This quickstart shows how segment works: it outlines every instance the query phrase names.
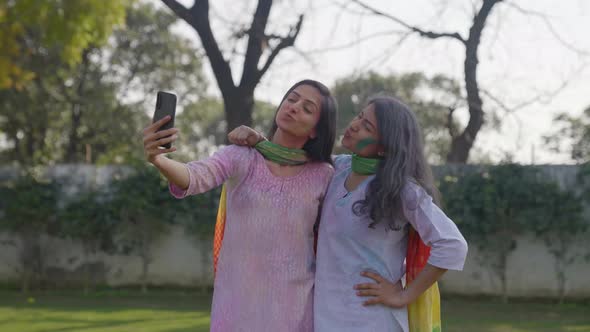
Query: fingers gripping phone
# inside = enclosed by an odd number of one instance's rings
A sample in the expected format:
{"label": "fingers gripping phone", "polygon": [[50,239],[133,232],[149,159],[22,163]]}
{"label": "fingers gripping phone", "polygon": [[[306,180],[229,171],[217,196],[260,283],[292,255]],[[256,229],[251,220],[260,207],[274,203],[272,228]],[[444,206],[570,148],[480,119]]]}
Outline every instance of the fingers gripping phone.
{"label": "fingers gripping phone", "polygon": [[[175,111],[177,98],[174,94],[162,91],[158,91],[157,96],[156,105],[152,123],[154,123],[167,116],[171,117],[170,121],[167,122],[158,128],[157,131],[160,131],[170,129],[174,127]],[[161,146],[168,149],[171,148],[171,143],[168,143]]]}

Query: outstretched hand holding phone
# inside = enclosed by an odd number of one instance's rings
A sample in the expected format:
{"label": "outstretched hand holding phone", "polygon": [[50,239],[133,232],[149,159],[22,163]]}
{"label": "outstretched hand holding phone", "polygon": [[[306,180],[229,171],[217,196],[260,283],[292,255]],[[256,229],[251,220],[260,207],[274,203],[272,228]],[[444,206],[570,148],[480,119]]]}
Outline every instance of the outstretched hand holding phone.
{"label": "outstretched hand holding phone", "polygon": [[[162,130],[157,130],[167,123],[171,121],[171,117],[168,115],[163,118],[153,123],[143,130],[143,139],[144,151],[147,161],[157,166],[156,163],[159,156],[176,151],[176,147],[171,147],[172,142],[176,141],[178,132],[178,128],[173,128]],[[164,147],[168,145],[168,148]]]}
{"label": "outstretched hand holding phone", "polygon": [[173,123],[175,102],[175,95],[174,98],[174,105],[171,109],[169,103],[167,107],[162,101],[161,96],[163,93],[159,92],[154,115],[153,123],[143,130],[143,136],[144,154],[147,161],[151,163],[172,183],[183,189],[188,188],[189,182],[189,174],[184,164],[170,159],[163,155],[169,153],[176,151],[176,148],[170,145],[178,138],[178,129],[173,127]]}

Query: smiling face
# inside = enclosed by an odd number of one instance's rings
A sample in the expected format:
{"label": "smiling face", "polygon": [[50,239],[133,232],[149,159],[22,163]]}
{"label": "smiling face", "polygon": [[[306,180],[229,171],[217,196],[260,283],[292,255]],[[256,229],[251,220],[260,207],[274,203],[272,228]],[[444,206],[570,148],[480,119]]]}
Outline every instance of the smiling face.
{"label": "smiling face", "polygon": [[316,126],[320,118],[321,112],[321,105],[322,97],[319,91],[315,88],[309,85],[304,84],[297,87],[290,92],[281,104],[276,115],[275,121],[279,128],[289,134],[298,137],[316,138]]}
{"label": "smiling face", "polygon": [[343,137],[341,141],[343,147],[362,157],[369,157],[371,158],[380,157],[384,150],[382,146],[379,144],[380,139],[375,112],[373,104],[369,104],[350,122],[346,129]]}

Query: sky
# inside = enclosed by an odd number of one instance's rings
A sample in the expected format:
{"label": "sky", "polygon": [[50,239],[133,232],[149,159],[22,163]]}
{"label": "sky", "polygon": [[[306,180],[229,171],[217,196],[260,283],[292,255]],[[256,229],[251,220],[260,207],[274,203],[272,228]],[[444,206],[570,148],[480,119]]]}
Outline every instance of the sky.
{"label": "sky", "polygon": [[[479,50],[478,80],[482,89],[502,102],[503,107],[484,96],[484,110],[496,109],[502,121],[501,128],[483,130],[477,138],[474,153],[488,156],[498,162],[510,154],[514,161],[527,164],[559,164],[572,162],[567,153],[553,153],[544,145],[542,137],[555,131],[553,117],[560,111],[579,116],[590,103],[590,38],[586,35],[590,28],[590,0],[514,0],[501,3],[495,7],[488,20]],[[281,52],[256,90],[256,98],[276,103],[293,83],[303,78],[317,79],[329,86],[342,77],[371,70],[384,75],[420,71],[429,75],[444,74],[462,82],[463,74],[464,48],[455,40],[447,39],[429,40],[413,34],[399,42],[403,27],[388,19],[372,16],[349,0],[281,0],[273,5],[267,33],[284,34],[302,13],[305,17],[302,29],[293,48]],[[365,0],[367,4],[425,30],[442,31],[455,31],[466,37],[475,11],[482,2],[478,0],[417,0],[410,2],[399,0]],[[256,1],[243,1],[211,0],[211,18],[214,34],[230,59],[230,46],[227,42],[236,26],[247,26],[256,5]],[[200,44],[197,33],[189,26],[181,21],[174,30]],[[239,81],[242,57],[234,55],[231,62],[235,81]],[[205,69],[211,80],[211,93],[219,94],[208,63]],[[466,121],[467,111],[457,114],[461,120]],[[191,5],[193,1],[187,0],[180,3]],[[504,105],[512,111],[503,111]]]}

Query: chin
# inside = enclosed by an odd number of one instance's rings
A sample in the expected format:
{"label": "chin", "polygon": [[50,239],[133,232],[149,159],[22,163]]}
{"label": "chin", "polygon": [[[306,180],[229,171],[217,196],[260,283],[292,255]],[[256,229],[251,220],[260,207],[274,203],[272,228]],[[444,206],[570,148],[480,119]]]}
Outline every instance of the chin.
{"label": "chin", "polygon": [[290,132],[290,127],[288,123],[284,123],[286,122],[282,119],[278,118],[276,120],[277,127],[284,131]]}

